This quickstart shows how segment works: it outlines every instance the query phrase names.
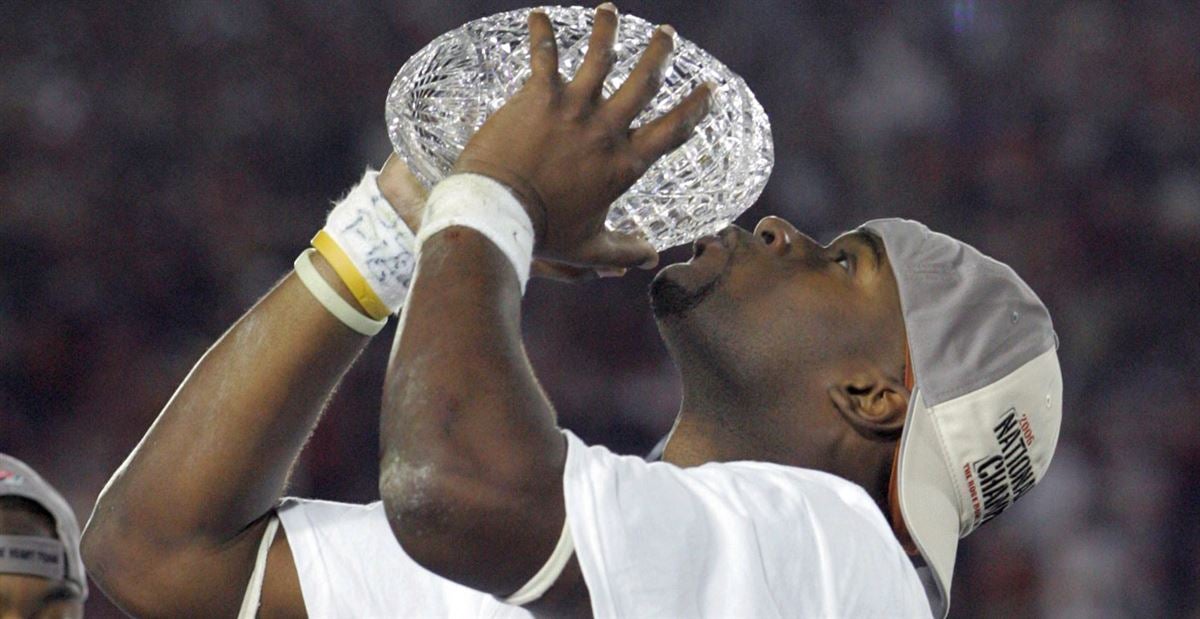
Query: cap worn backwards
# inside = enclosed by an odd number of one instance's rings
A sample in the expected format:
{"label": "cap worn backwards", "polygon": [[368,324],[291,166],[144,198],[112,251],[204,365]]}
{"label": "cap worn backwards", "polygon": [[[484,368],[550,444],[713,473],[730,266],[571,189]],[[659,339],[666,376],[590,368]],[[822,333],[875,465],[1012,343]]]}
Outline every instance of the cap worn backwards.
{"label": "cap worn backwards", "polygon": [[55,521],[57,539],[0,534],[0,573],[14,573],[67,581],[78,593],[81,599],[87,599],[86,577],[80,553],[80,528],[73,512],[61,495],[32,469],[20,460],[0,453],[0,496],[17,496],[33,501],[47,510]]}
{"label": "cap worn backwards", "polygon": [[884,219],[867,222],[862,228],[882,238],[897,281],[915,383],[897,458],[896,487],[903,521],[924,562],[917,565],[935,616],[944,617],[949,609],[950,589],[958,540],[1005,510],[1044,476],[1058,440],[1062,409],[1062,378],[1057,356],[1057,340],[1046,307],[1012,269],[966,244],[907,219]]}

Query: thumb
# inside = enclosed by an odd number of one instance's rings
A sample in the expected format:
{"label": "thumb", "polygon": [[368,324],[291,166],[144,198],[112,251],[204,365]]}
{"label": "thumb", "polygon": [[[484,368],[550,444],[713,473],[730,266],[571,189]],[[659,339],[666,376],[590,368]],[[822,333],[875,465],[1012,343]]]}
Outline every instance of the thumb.
{"label": "thumb", "polygon": [[590,265],[624,268],[636,267],[649,270],[658,264],[658,253],[651,243],[639,235],[608,231],[604,231],[586,243],[579,253],[580,261]]}
{"label": "thumb", "polygon": [[412,230],[417,230],[420,225],[428,192],[400,157],[396,153],[392,153],[382,167],[377,178],[378,188],[390,205]]}

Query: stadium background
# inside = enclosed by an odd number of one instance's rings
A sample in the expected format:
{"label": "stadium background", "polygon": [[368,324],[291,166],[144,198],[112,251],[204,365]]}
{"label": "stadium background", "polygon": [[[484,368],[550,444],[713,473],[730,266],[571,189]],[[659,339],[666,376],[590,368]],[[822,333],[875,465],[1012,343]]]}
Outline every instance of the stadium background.
{"label": "stadium background", "polygon": [[[777,166],[761,202],[739,221],[750,227],[762,214],[780,214],[823,241],[873,216],[917,217],[1014,265],[1049,305],[1059,333],[1068,400],[1063,437],[1050,475],[1027,499],[964,543],[954,589],[955,617],[1200,616],[1200,348],[1200,156],[1200,4],[1183,2],[991,1],[865,3],[766,1],[717,3],[621,2],[621,10],[672,25],[747,78],[773,121]],[[405,59],[435,36],[471,18],[518,6],[517,2],[226,0],[219,2],[11,2],[0,4],[0,450],[25,459],[61,488],[84,519],[101,487],[205,348],[288,268],[336,196],[388,153],[381,105],[392,76]],[[526,317],[528,349],[567,427],[623,452],[643,452],[667,430],[678,399],[678,381],[659,341],[644,298],[650,273],[578,287],[531,284]],[[292,494],[365,502],[376,497],[376,414],[390,330],[373,344],[342,387],[295,471]],[[87,605],[91,617],[116,616],[98,590]]]}

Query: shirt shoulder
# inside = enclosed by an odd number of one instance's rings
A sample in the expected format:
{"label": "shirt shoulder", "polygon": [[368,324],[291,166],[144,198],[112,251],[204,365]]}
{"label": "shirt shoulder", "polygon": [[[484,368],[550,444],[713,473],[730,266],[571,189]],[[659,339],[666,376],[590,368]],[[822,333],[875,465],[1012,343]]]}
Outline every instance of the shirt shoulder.
{"label": "shirt shoulder", "polygon": [[503,604],[490,596],[455,583],[426,570],[406,555],[392,533],[381,501],[363,505],[289,498],[279,506],[278,514],[291,548],[308,614],[313,617],[406,617],[415,616],[530,617],[524,609]]}
{"label": "shirt shoulder", "polygon": [[564,482],[568,519],[597,616],[622,616],[640,608],[652,610],[645,614],[703,616],[741,615],[766,616],[930,616],[918,575],[873,501],[859,485],[822,472],[759,462],[715,463],[687,469],[614,454],[602,447],[589,447],[567,432],[569,446]]}

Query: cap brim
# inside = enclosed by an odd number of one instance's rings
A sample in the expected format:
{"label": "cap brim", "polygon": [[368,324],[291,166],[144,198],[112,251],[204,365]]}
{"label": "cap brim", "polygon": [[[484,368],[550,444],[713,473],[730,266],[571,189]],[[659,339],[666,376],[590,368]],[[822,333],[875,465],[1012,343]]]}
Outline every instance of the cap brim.
{"label": "cap brim", "polygon": [[932,580],[923,574],[923,581],[933,580],[935,590],[928,590],[933,617],[946,617],[950,601],[950,589],[959,537],[960,524],[953,481],[950,479],[940,440],[929,409],[922,402],[921,394],[918,390],[913,392],[901,442],[897,471],[900,509],[907,529],[925,561],[928,570],[932,572]]}

